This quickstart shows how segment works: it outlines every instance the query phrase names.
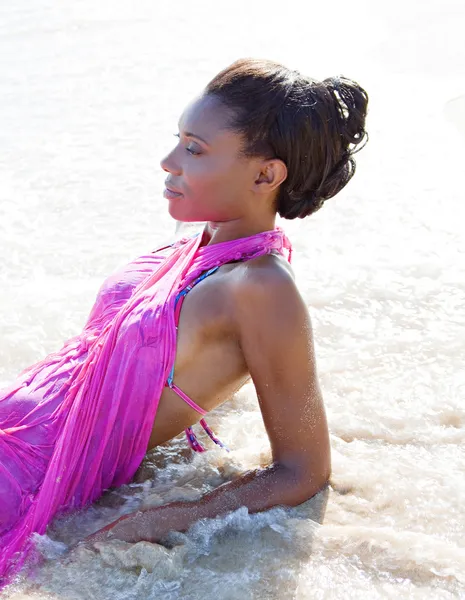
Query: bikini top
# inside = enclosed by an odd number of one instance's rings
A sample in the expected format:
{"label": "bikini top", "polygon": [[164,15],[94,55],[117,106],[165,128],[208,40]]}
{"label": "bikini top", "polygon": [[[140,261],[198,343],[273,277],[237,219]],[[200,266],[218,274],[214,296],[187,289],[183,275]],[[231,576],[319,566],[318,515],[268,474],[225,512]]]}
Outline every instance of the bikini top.
{"label": "bikini top", "polygon": [[[201,275],[179,293],[175,298],[175,319],[176,331],[178,328],[180,314],[183,301],[188,292],[198,283],[216,271],[220,267],[216,266]],[[200,415],[204,416],[208,413],[199,406],[188,396],[173,382],[174,372],[174,362],[165,386],[171,389],[192,408],[197,411]],[[198,440],[191,426],[185,429],[186,438],[191,448],[197,452],[204,452],[206,449]],[[202,418],[199,423],[213,442],[228,451],[230,451],[221,440],[216,437],[204,419]]]}

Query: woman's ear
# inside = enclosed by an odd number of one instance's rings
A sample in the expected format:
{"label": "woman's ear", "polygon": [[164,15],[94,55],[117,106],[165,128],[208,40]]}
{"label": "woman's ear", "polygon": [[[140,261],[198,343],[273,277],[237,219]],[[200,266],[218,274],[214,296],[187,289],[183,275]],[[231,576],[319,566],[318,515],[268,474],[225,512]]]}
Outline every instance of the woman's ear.
{"label": "woman's ear", "polygon": [[284,162],[276,157],[272,159],[267,159],[262,161],[260,170],[254,183],[256,193],[268,193],[278,188],[287,177],[287,168]]}

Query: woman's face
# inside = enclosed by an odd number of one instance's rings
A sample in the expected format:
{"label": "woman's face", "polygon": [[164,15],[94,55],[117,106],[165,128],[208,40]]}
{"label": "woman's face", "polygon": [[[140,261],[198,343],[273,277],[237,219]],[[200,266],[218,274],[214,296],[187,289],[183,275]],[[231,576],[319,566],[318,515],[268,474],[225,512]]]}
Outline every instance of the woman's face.
{"label": "woman's face", "polygon": [[179,139],[175,147],[160,163],[163,170],[168,173],[164,195],[169,200],[169,214],[178,221],[207,221],[218,222],[238,219],[245,216],[251,205],[253,185],[260,170],[260,160],[241,156],[242,136],[226,128],[231,116],[230,112],[214,96],[202,96],[195,100],[186,108],[179,121]]}

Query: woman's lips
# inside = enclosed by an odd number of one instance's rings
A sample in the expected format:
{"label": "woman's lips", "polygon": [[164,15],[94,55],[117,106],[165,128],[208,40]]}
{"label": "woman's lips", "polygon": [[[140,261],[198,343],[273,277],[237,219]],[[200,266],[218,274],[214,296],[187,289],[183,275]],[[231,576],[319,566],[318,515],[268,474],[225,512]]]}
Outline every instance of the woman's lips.
{"label": "woman's lips", "polygon": [[163,195],[165,198],[170,199],[175,199],[181,197],[183,194],[179,192],[174,191],[167,187],[166,186]]}

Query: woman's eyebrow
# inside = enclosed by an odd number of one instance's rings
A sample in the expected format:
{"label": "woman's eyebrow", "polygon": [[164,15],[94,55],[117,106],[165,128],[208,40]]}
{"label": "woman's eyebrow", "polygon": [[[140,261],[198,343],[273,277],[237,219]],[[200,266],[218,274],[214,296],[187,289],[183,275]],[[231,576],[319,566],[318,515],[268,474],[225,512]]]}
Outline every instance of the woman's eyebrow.
{"label": "woman's eyebrow", "polygon": [[183,132],[183,135],[186,137],[192,137],[197,139],[204,143],[204,144],[209,145],[207,141],[200,136],[192,132]]}

